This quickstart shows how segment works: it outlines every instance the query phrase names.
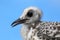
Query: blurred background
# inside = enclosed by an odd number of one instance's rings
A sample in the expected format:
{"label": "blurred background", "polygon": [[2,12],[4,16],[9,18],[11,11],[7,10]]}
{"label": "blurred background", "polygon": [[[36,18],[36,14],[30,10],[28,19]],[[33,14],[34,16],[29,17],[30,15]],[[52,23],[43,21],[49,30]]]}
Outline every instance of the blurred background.
{"label": "blurred background", "polygon": [[42,19],[40,20],[47,21],[56,22],[54,21],[60,22],[60,0],[0,0],[0,40],[23,40],[21,35],[20,30],[22,26],[21,25],[15,26],[17,27],[12,28],[11,24],[12,22],[20,17],[24,9],[30,6],[35,6],[41,9],[42,9],[43,13]]}

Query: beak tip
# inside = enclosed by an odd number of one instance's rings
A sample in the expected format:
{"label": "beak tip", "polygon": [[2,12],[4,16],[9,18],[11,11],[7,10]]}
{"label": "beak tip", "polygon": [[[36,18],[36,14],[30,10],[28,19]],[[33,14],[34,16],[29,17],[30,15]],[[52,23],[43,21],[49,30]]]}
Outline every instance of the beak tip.
{"label": "beak tip", "polygon": [[13,27],[14,27],[12,24],[10,25]]}
{"label": "beak tip", "polygon": [[12,22],[11,26],[14,27],[14,24]]}

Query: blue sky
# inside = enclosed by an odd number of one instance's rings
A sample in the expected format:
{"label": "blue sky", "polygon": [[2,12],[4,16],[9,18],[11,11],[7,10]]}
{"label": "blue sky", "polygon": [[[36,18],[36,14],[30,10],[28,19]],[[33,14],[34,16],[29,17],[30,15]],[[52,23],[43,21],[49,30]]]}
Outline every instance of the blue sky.
{"label": "blue sky", "polygon": [[42,9],[43,13],[43,17],[42,18],[43,21],[49,21],[56,22],[54,21],[60,22],[60,0],[0,0],[0,40],[22,40],[21,34],[20,33],[21,25],[19,25],[13,28],[11,27],[11,23],[18,18],[19,18],[22,13],[24,9],[25,8],[26,8],[30,6],[35,6],[41,9]]}

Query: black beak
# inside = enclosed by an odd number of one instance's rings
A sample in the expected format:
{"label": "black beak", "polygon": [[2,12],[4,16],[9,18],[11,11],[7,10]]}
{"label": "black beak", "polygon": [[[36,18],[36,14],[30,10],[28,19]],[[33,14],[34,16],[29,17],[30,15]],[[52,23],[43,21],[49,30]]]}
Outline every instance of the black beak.
{"label": "black beak", "polygon": [[18,19],[11,24],[12,27],[17,26],[15,25],[21,24],[27,22],[25,21],[29,19],[19,19],[21,18]]}

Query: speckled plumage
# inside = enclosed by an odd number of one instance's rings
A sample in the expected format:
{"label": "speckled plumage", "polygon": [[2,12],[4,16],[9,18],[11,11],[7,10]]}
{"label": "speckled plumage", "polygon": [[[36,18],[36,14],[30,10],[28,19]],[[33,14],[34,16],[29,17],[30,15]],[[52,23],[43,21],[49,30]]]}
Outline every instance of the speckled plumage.
{"label": "speckled plumage", "polygon": [[[33,26],[35,26],[34,24],[29,31],[29,32],[26,33],[28,34],[27,39],[30,40],[53,40],[55,38],[57,40],[59,39],[60,40],[59,38],[60,38],[60,28],[59,30],[60,26],[60,23],[56,22],[39,22],[33,30]],[[29,36],[31,37],[28,38],[28,36]],[[31,32],[30,36],[29,34]],[[59,36],[58,35],[59,33]]]}

